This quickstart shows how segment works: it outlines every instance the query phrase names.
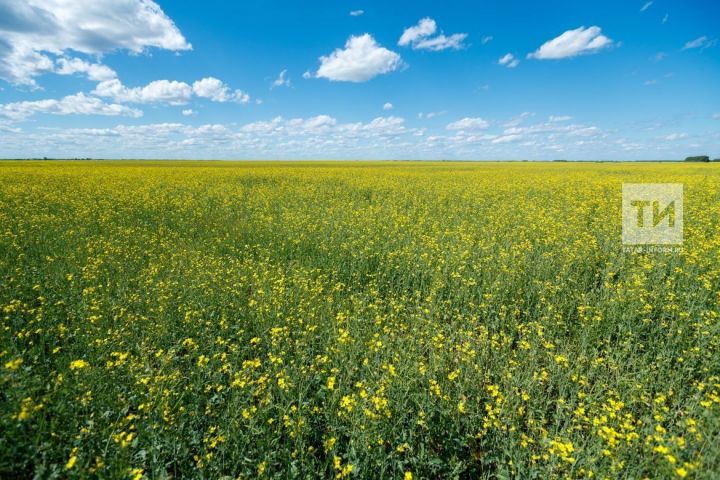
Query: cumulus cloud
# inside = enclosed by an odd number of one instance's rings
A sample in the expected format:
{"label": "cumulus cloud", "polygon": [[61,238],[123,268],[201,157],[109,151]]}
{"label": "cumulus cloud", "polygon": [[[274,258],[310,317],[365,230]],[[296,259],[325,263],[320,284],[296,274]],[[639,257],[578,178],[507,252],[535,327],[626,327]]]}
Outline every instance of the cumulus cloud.
{"label": "cumulus cloud", "polygon": [[593,26],[586,28],[584,26],[573,30],[569,30],[557,37],[544,43],[539,49],[527,56],[531,58],[543,60],[550,59],[559,59],[573,57],[585,54],[593,54],[598,52],[613,45],[613,41],[601,33],[601,27]]}
{"label": "cumulus cloud", "polygon": [[713,47],[713,46],[717,45],[718,41],[717,39],[711,39],[704,35],[695,39],[696,40],[689,41],[684,45],[683,50],[693,49],[700,48],[704,49]]}
{"label": "cumulus cloud", "polygon": [[392,110],[393,108],[393,104],[389,102],[386,102],[383,106],[383,110]]}
{"label": "cumulus cloud", "polygon": [[485,129],[489,127],[489,122],[481,118],[477,117],[465,117],[465,118],[458,120],[447,125],[447,130],[460,130],[464,131],[475,130],[481,130]]}
{"label": "cumulus cloud", "polygon": [[435,33],[437,29],[436,22],[431,18],[427,17],[420,20],[417,25],[405,29],[398,42],[398,46],[407,46],[423,38],[425,38]]}
{"label": "cumulus cloud", "polygon": [[114,101],[122,103],[157,103],[173,105],[182,105],[188,103],[192,97],[193,89],[186,83],[177,81],[161,80],[156,80],[142,87],[128,87],[122,84],[120,80],[116,79],[104,81],[99,83],[92,93],[98,96],[112,98]]}
{"label": "cumulus cloud", "polygon": [[420,20],[417,25],[405,29],[398,42],[398,46],[410,46],[414,49],[423,50],[439,51],[449,49],[459,49],[464,47],[463,42],[468,35],[465,33],[458,33],[447,36],[443,33],[433,36],[437,30],[437,23],[431,18],[427,17]]}
{"label": "cumulus cloud", "polygon": [[99,98],[88,96],[82,93],[66,96],[60,99],[50,99],[35,101],[28,101],[0,104],[0,117],[12,121],[20,121],[40,113],[58,115],[92,115],[142,117],[143,112],[123,105],[105,103]]}
{"label": "cumulus cloud", "polygon": [[70,75],[78,73],[85,74],[89,80],[100,82],[116,78],[117,76],[116,72],[110,68],[104,65],[96,63],[89,63],[83,60],[76,58],[60,58],[57,62],[57,67],[54,72],[61,75]]}
{"label": "cumulus cloud", "polygon": [[75,0],[29,0],[25,1],[0,1],[0,78],[14,84],[36,86],[35,76],[52,71],[56,68],[52,58],[70,50],[86,54],[97,55],[121,49],[137,53],[152,47],[176,51],[192,48],[171,19],[151,0],[95,0],[91,2],[79,2]]}
{"label": "cumulus cloud", "polygon": [[182,111],[182,115],[185,116],[194,116],[198,113],[191,109],[185,109],[183,110]]}
{"label": "cumulus cloud", "polygon": [[[687,153],[687,142],[701,144],[700,150],[712,149],[717,142],[717,135],[690,135],[686,141],[661,141],[664,137],[647,140],[615,136],[615,129],[605,132],[592,125],[549,121],[508,128],[492,123],[498,130],[456,130],[434,135],[424,128],[409,128],[401,117],[383,116],[367,121],[344,122],[325,114],[307,118],[276,118],[244,124],[209,124],[197,126],[180,123],[164,123],[119,125],[108,128],[80,128],[46,127],[19,129],[16,125],[0,123],[0,157],[41,157],[51,152],[54,157],[132,158],[141,156],[145,158],[310,159],[375,159],[379,158],[432,159],[517,159],[519,155],[528,159],[544,159],[567,158],[593,160],[600,154],[607,159],[679,158]],[[636,131],[626,131],[631,135],[644,136]]]}
{"label": "cumulus cloud", "polygon": [[213,77],[208,77],[197,81],[190,85],[182,81],[159,80],[153,81],[143,87],[127,87],[118,79],[107,80],[99,83],[92,93],[97,96],[112,98],[115,102],[126,103],[152,103],[172,105],[183,105],[188,103],[194,95],[201,98],[206,98],[215,102],[232,102],[245,103],[249,102],[249,95],[240,90],[233,91],[222,81]]}
{"label": "cumulus cloud", "polygon": [[244,104],[249,102],[250,98],[249,95],[241,90],[236,90],[232,91],[225,83],[218,79],[213,77],[207,77],[193,83],[192,90],[196,96],[203,98],[207,98],[215,102],[235,102]]}
{"label": "cumulus cloud", "polygon": [[505,66],[509,68],[514,68],[518,66],[520,62],[519,60],[514,57],[512,53],[508,53],[502,57],[498,60],[498,64],[501,65]]}
{"label": "cumulus cloud", "polygon": [[391,116],[378,117],[366,122],[342,123],[327,114],[312,117],[287,119],[282,117],[235,126],[216,124],[196,126],[179,123],[161,123],[142,125],[120,125],[110,128],[45,128],[40,132],[28,132],[21,135],[7,129],[0,130],[0,155],[12,156],[10,152],[23,152],[23,156],[41,156],[51,150],[55,156],[129,157],[142,154],[146,158],[355,158],[375,158],[379,155],[388,158],[406,154],[408,146],[418,131],[405,127],[403,118]]}
{"label": "cumulus cloud", "polygon": [[279,73],[278,78],[273,81],[271,85],[271,89],[278,87],[290,87],[291,83],[290,79],[286,78],[287,70],[285,69]]}
{"label": "cumulus cloud", "polygon": [[381,74],[385,74],[397,70],[402,64],[401,56],[379,45],[371,35],[367,33],[359,36],[351,36],[347,41],[344,48],[338,48],[328,55],[320,57],[320,66],[316,74],[317,78],[326,78],[332,81],[365,82]]}

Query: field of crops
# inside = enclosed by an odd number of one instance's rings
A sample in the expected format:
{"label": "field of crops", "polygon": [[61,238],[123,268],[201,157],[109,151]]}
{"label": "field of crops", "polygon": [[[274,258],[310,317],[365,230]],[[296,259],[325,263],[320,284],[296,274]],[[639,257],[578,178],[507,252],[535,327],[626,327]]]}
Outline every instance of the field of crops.
{"label": "field of crops", "polygon": [[[720,167],[701,164],[439,163],[5,162],[0,169],[0,477],[207,478],[634,478],[719,478],[720,470]],[[673,182],[685,185],[685,242],[680,253],[624,253],[620,239],[622,182]]]}

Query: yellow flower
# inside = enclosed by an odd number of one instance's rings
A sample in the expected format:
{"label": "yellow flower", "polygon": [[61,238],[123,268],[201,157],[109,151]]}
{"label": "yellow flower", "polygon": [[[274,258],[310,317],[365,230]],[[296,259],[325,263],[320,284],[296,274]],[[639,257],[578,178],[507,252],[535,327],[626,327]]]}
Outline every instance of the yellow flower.
{"label": "yellow flower", "polygon": [[75,360],[71,362],[69,368],[74,371],[74,370],[78,370],[89,367],[89,363],[84,360],[80,359],[79,360]]}
{"label": "yellow flower", "polygon": [[684,478],[688,475],[688,471],[684,468],[682,467],[678,467],[675,471],[678,476],[682,478]]}
{"label": "yellow flower", "polygon": [[324,443],[324,448],[326,452],[328,452],[333,449],[336,443],[336,437],[332,437],[327,439]]}
{"label": "yellow flower", "polygon": [[73,468],[76,463],[77,459],[77,453],[78,449],[76,446],[71,452],[70,456],[65,466],[66,469],[69,470]]}
{"label": "yellow flower", "polygon": [[23,362],[23,358],[17,358],[17,359],[7,362],[4,365],[5,368],[11,370],[15,370],[21,366]]}
{"label": "yellow flower", "polygon": [[344,409],[348,412],[352,411],[356,402],[356,401],[353,394],[353,396],[347,395],[344,396],[343,396],[340,403],[340,407]]}
{"label": "yellow flower", "polygon": [[404,476],[404,480],[413,480],[413,474],[409,471],[405,471]]}
{"label": "yellow flower", "polygon": [[327,386],[328,390],[332,391],[334,389],[336,378],[335,376],[329,376],[327,380]]}

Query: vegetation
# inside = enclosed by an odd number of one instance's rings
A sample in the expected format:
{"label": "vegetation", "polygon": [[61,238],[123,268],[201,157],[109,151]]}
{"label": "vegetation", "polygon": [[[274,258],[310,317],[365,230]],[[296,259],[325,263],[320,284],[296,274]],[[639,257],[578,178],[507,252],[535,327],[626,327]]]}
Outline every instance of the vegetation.
{"label": "vegetation", "polygon": [[692,156],[686,157],[685,161],[688,162],[709,162],[710,160],[709,156],[704,155],[702,156]]}
{"label": "vegetation", "polygon": [[[717,478],[720,452],[720,170],[678,164],[460,163],[2,162],[0,174],[0,477],[204,478]],[[685,186],[685,243],[678,253],[625,253],[620,242],[620,195],[622,182],[682,182]]]}

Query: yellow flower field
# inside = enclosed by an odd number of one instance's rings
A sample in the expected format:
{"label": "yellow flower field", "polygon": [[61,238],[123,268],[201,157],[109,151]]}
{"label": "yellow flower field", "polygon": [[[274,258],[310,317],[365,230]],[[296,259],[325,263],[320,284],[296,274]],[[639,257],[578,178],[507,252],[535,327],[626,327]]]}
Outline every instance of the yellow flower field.
{"label": "yellow flower field", "polygon": [[[697,164],[314,162],[290,163],[213,162],[2,162],[0,173],[0,478],[47,478],[524,478],[717,478],[720,473],[720,167]],[[620,243],[622,182],[669,182],[685,184],[685,243],[676,253],[626,253]]]}

